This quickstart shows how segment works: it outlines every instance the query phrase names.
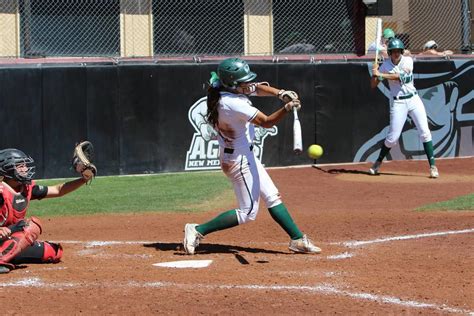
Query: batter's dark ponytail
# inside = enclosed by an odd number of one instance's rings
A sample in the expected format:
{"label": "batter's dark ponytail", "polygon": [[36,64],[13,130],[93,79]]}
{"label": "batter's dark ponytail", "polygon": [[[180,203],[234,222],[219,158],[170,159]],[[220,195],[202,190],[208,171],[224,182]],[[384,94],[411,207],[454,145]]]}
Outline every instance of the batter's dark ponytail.
{"label": "batter's dark ponytail", "polygon": [[206,118],[208,122],[211,126],[216,127],[218,123],[218,102],[220,98],[220,88],[216,88],[210,85],[208,89],[207,98],[207,111]]}

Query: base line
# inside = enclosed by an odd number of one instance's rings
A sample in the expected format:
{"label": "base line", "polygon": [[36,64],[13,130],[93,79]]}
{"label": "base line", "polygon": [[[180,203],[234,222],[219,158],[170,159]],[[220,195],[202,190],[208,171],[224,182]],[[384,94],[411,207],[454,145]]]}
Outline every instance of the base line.
{"label": "base line", "polygon": [[[448,235],[464,234],[469,233],[474,233],[474,228],[467,229],[427,233],[407,235],[384,237],[371,240],[361,241],[355,241],[333,242],[328,244],[335,245],[342,245],[351,248],[357,247],[370,244],[404,240],[415,239]],[[156,243],[160,243],[160,241],[145,241],[147,240],[139,241],[120,241],[116,240],[102,241],[91,241],[69,240],[63,240],[61,241],[54,241],[59,243],[68,244],[83,244],[86,248],[116,245],[150,244]],[[265,242],[259,243],[253,242],[249,244],[268,244],[272,245],[277,244],[284,244],[280,243]]]}
{"label": "base line", "polygon": [[428,233],[408,235],[396,236],[381,238],[372,240],[362,241],[352,241],[336,243],[335,244],[343,245],[347,247],[352,248],[365,245],[377,243],[382,243],[386,242],[404,240],[424,238],[431,237],[449,235],[461,234],[472,233],[474,232],[474,228],[469,228],[471,229],[458,230],[439,232]]}

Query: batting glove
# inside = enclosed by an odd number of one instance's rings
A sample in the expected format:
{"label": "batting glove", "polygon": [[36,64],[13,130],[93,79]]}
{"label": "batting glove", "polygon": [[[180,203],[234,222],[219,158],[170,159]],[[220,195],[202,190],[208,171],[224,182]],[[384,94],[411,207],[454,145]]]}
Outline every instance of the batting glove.
{"label": "batting glove", "polygon": [[294,107],[297,111],[299,111],[301,107],[301,103],[300,100],[292,100],[294,101],[287,102],[284,106],[285,110],[288,112],[292,111]]}
{"label": "batting glove", "polygon": [[283,89],[279,91],[278,96],[279,99],[286,103],[289,103],[287,102],[298,100],[299,97],[297,93],[293,91],[287,90],[283,90]]}

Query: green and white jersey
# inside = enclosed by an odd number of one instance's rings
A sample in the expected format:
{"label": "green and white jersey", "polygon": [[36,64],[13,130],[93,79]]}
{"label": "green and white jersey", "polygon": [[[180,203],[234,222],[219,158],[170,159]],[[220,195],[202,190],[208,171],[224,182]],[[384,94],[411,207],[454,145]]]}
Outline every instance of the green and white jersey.
{"label": "green and white jersey", "polygon": [[235,94],[227,92],[221,92],[221,97],[218,106],[218,124],[217,128],[218,132],[218,141],[220,146],[227,148],[234,148],[234,149],[246,147],[248,148],[252,143],[255,135],[254,126],[250,121],[254,119],[259,110],[253,107],[252,103],[246,95],[240,94]]}
{"label": "green and white jersey", "polygon": [[410,57],[402,55],[398,65],[393,64],[391,58],[384,61],[379,70],[381,73],[398,74],[400,75],[400,80],[388,80],[390,90],[393,97],[403,96],[415,93],[416,89],[413,82],[413,59]]}

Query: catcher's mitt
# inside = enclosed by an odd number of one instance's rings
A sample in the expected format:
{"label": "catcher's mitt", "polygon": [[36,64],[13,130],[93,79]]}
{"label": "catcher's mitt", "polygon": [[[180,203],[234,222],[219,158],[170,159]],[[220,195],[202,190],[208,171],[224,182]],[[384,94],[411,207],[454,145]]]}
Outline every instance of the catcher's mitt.
{"label": "catcher's mitt", "polygon": [[72,164],[72,168],[77,172],[81,174],[82,178],[89,182],[96,176],[97,172],[97,167],[93,164],[94,156],[94,148],[91,142],[87,141],[83,141],[76,145],[73,153]]}

